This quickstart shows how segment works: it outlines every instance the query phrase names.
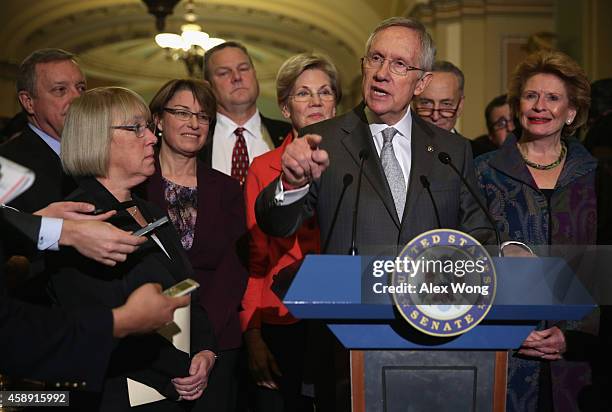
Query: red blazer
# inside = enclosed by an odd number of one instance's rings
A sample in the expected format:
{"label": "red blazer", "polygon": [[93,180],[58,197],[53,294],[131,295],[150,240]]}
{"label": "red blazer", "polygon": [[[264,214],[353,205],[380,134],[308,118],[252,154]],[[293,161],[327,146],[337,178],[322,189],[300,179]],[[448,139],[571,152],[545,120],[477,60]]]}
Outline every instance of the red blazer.
{"label": "red blazer", "polygon": [[[219,349],[225,350],[241,347],[241,333],[238,313],[240,309],[240,303],[247,283],[248,273],[238,256],[238,245],[246,233],[244,203],[242,191],[238,182],[230,177],[206,166],[198,160],[197,171],[198,197],[198,210],[193,244],[190,250],[186,251],[195,273],[195,280],[200,283],[200,303],[205,308],[217,339]],[[164,189],[159,160],[156,158],[156,171],[145,184],[146,198],[167,212],[168,206],[164,196]]]}
{"label": "red blazer", "polygon": [[243,331],[251,328],[260,328],[261,322],[272,324],[289,324],[298,321],[289,312],[276,295],[270,289],[274,276],[283,268],[301,259],[308,253],[320,253],[320,237],[318,224],[315,217],[308,219],[293,236],[285,238],[271,237],[262,232],[256,222],[254,206],[258,195],[267,185],[280,175],[281,169],[281,156],[287,146],[292,140],[292,133],[289,133],[280,147],[255,158],[250,166],[245,185],[245,194],[247,225],[249,233],[249,278],[247,288],[242,301],[243,310],[240,314],[241,326]]}

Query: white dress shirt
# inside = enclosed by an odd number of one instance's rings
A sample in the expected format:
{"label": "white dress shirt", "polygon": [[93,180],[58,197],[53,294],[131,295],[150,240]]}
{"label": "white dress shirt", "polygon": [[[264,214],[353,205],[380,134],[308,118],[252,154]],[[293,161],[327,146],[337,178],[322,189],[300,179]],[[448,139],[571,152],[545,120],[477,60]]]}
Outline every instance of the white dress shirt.
{"label": "white dress shirt", "polygon": [[365,111],[366,117],[368,120],[370,131],[373,137],[374,143],[378,156],[380,157],[383,144],[383,140],[382,131],[389,127],[395,128],[398,132],[393,138],[392,143],[395,155],[399,163],[403,173],[406,186],[407,187],[409,179],[411,167],[411,142],[412,120],[410,108],[409,107],[406,113],[396,124],[390,125],[380,122],[374,114],[366,106]]}
{"label": "white dress shirt", "polygon": [[40,129],[33,125],[34,124],[29,123],[28,125],[59,157],[60,155],[60,151],[61,145],[60,141],[52,137]]}
{"label": "white dress shirt", "polygon": [[[40,229],[38,238],[37,247],[40,250],[59,250],[59,241],[64,220],[55,218],[42,217]],[[32,124],[28,122],[28,126],[53,150],[56,155],[60,156],[61,143],[60,142]]]}
{"label": "white dress shirt", "polygon": [[214,142],[212,152],[212,167],[217,170],[231,176],[232,160],[232,154],[236,140],[235,130],[239,127],[246,129],[243,133],[245,139],[250,163],[254,158],[271,150],[275,147],[267,131],[261,121],[261,117],[257,109],[255,113],[244,125],[239,125],[225,115],[218,113],[213,138]]}

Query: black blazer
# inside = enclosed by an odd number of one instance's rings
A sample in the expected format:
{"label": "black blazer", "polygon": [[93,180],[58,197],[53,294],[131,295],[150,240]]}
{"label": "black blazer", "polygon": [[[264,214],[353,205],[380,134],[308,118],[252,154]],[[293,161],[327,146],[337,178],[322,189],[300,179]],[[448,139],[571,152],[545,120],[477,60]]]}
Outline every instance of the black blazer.
{"label": "black blazer", "polygon": [[[176,233],[171,224],[167,224],[154,231],[171,258],[167,257],[158,245],[151,239],[128,257],[126,261],[113,267],[108,267],[79,255],[75,250],[67,249],[47,256],[51,277],[49,290],[54,302],[70,310],[82,310],[93,305],[110,308],[122,305],[132,291],[147,282],[161,283],[163,290],[188,277],[193,277],[193,271],[183,251]],[[103,402],[113,404],[106,400],[109,396],[115,399],[126,393],[125,377],[129,377],[153,387],[170,399],[176,399],[178,395],[171,382],[172,378],[189,376],[190,356],[178,350],[170,343],[156,333],[127,337],[119,342],[112,354],[103,392]],[[118,200],[93,177],[78,178],[78,188],[67,200],[90,202],[98,208],[110,209],[119,207]],[[205,349],[215,350],[214,336],[205,311],[197,304],[191,304],[191,355]],[[108,221],[119,228],[130,231],[137,230],[139,226],[126,211],[121,211]],[[135,201],[146,220],[151,222],[165,215],[154,205],[134,196]],[[125,405],[120,401],[117,408]]]}
{"label": "black blazer", "polygon": [[[0,155],[32,170],[35,174],[35,181],[29,189],[12,201],[9,205],[25,212],[32,213],[43,208],[52,202],[61,201],[77,187],[74,180],[63,172],[59,156],[27,125],[22,133],[0,146]],[[32,244],[28,242],[11,242],[11,249],[6,251],[6,256],[21,255],[28,257],[30,264],[28,277],[12,293],[15,297],[34,303],[48,305],[48,299],[44,290],[47,281],[45,273],[44,261],[40,255],[31,249]],[[15,236],[15,231],[11,230],[11,237]]]}
{"label": "black blazer", "polygon": [[[262,123],[267,130],[275,147],[279,147],[287,134],[291,131],[292,127],[289,123],[273,119],[268,118],[260,114]],[[212,153],[214,141],[213,137],[216,123],[216,121],[209,125],[209,130],[206,143],[199,153],[198,156],[201,161],[208,167],[212,167]]]}
{"label": "black blazer", "polygon": [[22,211],[31,213],[41,209],[50,203],[62,200],[77,187],[74,180],[63,172],[59,156],[28,126],[19,135],[0,146],[0,155],[28,168],[35,172],[36,179],[29,189],[9,204]]}
{"label": "black blazer", "polygon": [[0,208],[0,226],[3,230],[0,240],[0,308],[0,373],[15,377],[31,378],[43,380],[86,381],[92,389],[100,388],[102,383],[113,345],[112,334],[113,323],[111,310],[103,308],[92,308],[69,313],[58,309],[48,309],[5,298],[2,282],[4,261],[2,241],[6,239],[4,229],[7,224],[14,226],[32,243],[36,243],[40,227],[40,217]]}
{"label": "black blazer", "polygon": [[[442,227],[458,229],[475,235],[482,243],[494,243],[494,231],[478,228],[490,228],[486,217],[459,178],[449,167],[438,160],[438,153],[447,152],[459,170],[472,186],[477,188],[469,141],[428,123],[412,112],[411,167],[403,220],[398,219],[391,192],[374,145],[362,104],[351,111],[339,117],[309,126],[301,134],[314,133],[324,137],[320,147],[328,152],[331,164],[323,174],[320,180],[311,184],[308,195],[292,205],[281,207],[275,205],[274,196],[277,180],[271,183],[258,197],[256,205],[256,216],[261,229],[273,236],[286,236],[298,229],[303,220],[316,212],[320,223],[322,243],[330,236],[328,254],[346,254],[350,246],[352,215],[360,164],[359,153],[363,148],[371,153],[365,163],[360,202],[360,210],[357,227],[357,243],[361,254],[380,254],[384,246],[404,245],[419,233],[438,227],[430,198],[419,181],[422,174],[428,178],[439,212]],[[331,224],[342,191],[344,175],[348,173],[354,177],[354,181],[348,188],[341,205],[336,224],[332,233]]]}

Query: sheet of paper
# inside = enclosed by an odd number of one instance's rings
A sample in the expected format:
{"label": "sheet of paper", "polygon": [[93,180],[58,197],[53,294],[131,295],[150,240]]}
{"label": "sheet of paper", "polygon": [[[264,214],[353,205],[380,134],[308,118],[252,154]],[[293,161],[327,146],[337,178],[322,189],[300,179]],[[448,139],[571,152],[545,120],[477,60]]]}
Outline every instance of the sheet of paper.
{"label": "sheet of paper", "polygon": [[127,378],[128,392],[129,396],[130,406],[133,407],[154,402],[162,400],[166,398],[156,390],[146,385],[134,380]]}
{"label": "sheet of paper", "polygon": [[34,172],[10,160],[0,156],[0,204],[5,204],[10,202],[31,187],[35,179],[35,175]]}
{"label": "sheet of paper", "polygon": [[[178,349],[188,354],[190,353],[190,305],[185,307],[176,309],[172,323],[161,328],[157,332],[172,343]],[[130,405],[132,407],[163,400],[165,397],[153,388],[131,379],[127,378],[128,390]]]}

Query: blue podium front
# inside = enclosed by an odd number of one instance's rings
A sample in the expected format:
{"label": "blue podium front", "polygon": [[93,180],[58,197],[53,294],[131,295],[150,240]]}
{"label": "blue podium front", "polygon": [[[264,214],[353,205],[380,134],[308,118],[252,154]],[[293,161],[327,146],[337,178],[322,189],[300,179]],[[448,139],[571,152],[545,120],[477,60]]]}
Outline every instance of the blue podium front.
{"label": "blue podium front", "polygon": [[483,322],[461,335],[450,338],[439,338],[423,334],[405,322],[397,313],[390,296],[373,293],[370,289],[382,279],[372,279],[367,267],[368,257],[324,255],[307,256],[283,297],[283,302],[295,317],[302,319],[323,319],[334,334],[346,348],[351,349],[353,410],[378,411],[453,411],[462,410],[479,411],[504,410],[507,352],[497,352],[518,348],[540,320],[580,320],[596,308],[594,301],[561,258],[493,258],[497,276],[497,285],[494,303]]}

